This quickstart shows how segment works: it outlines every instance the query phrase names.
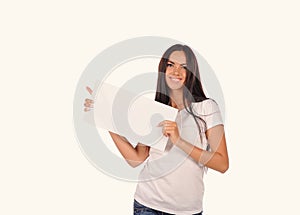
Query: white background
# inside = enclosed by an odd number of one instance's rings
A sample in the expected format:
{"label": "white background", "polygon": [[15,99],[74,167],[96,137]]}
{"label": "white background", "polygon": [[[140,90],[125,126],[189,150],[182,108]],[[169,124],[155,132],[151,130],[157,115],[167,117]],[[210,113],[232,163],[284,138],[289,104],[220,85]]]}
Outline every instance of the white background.
{"label": "white background", "polygon": [[148,35],[170,37],[184,42],[198,51],[214,69],[223,89],[226,105],[226,125],[227,139],[230,158],[230,169],[223,175],[211,170],[205,178],[206,188],[204,207],[206,214],[212,215],[223,214],[299,214],[299,141],[298,136],[299,120],[299,59],[300,41],[299,22],[300,18],[297,0],[275,1],[236,1],[222,1],[84,1],[9,1],[0,3],[1,40],[0,45],[1,97],[0,203],[0,214],[131,214],[135,184],[115,179],[105,175],[92,166],[81,152],[74,133],[72,117],[72,103],[77,82],[86,66],[96,55],[109,46],[126,39]]}

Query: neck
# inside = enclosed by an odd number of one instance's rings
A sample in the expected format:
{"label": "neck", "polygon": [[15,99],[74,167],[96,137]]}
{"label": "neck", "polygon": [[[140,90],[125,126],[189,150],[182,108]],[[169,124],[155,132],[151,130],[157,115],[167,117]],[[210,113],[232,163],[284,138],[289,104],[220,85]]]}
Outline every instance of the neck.
{"label": "neck", "polygon": [[171,100],[170,103],[171,101],[171,106],[176,108],[180,110],[183,109],[184,109],[183,98],[183,90],[181,89],[177,89],[179,90],[172,90],[170,91],[170,95],[169,95]]}

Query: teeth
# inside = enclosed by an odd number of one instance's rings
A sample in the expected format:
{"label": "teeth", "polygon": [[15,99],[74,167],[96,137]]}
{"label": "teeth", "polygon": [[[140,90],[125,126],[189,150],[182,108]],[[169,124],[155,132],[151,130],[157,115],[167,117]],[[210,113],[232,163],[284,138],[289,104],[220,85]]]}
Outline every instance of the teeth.
{"label": "teeth", "polygon": [[181,79],[174,78],[170,78],[172,81],[179,82],[180,80]]}

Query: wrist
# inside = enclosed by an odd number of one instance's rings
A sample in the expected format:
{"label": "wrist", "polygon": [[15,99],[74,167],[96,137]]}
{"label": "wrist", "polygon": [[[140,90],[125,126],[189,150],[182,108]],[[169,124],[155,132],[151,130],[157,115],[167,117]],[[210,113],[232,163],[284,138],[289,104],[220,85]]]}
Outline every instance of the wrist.
{"label": "wrist", "polygon": [[176,144],[176,146],[181,148],[180,145],[181,147],[184,143],[184,141],[179,135],[179,138],[177,140],[174,144],[175,146]]}

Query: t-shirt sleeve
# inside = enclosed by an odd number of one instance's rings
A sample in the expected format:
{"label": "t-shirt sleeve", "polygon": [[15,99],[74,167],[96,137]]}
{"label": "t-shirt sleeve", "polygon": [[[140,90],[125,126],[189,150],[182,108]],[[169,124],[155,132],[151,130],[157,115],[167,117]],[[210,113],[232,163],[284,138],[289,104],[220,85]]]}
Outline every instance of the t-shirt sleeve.
{"label": "t-shirt sleeve", "polygon": [[208,99],[203,102],[202,111],[201,110],[202,114],[200,116],[206,123],[206,128],[207,130],[217,125],[223,124],[223,122],[220,110],[218,105],[215,101],[211,99]]}

